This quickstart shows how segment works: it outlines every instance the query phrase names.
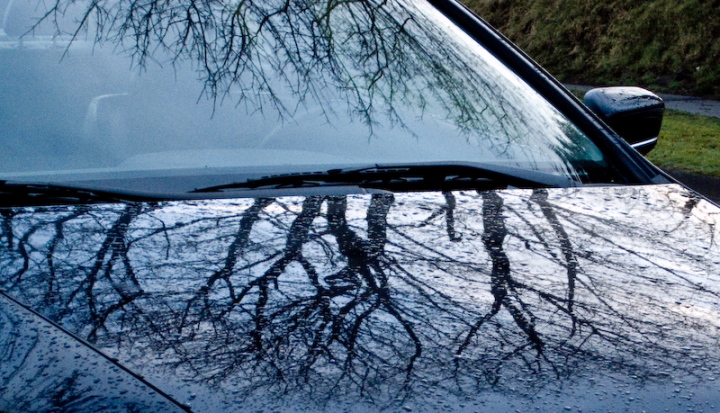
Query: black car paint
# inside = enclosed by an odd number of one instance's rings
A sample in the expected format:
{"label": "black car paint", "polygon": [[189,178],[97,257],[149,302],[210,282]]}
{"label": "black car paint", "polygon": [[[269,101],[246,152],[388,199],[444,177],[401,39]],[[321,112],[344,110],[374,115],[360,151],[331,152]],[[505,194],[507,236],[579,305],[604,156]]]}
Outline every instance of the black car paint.
{"label": "black car paint", "polygon": [[[48,368],[32,349],[23,355],[9,351],[25,347],[27,335],[11,332],[2,334],[0,411],[84,411],[106,406],[117,410],[164,411],[181,405],[197,411],[338,411],[613,410],[617,408],[684,411],[720,406],[715,380],[720,374],[717,334],[719,253],[715,240],[717,207],[676,185],[470,192],[280,197],[267,190],[249,199],[1,208],[0,289],[47,319],[43,321],[3,298],[1,315],[21,321],[0,326],[6,332],[11,324],[38,337],[44,360],[68,357],[63,342],[74,348],[86,369],[65,362],[51,374],[65,384],[81,371],[101,377],[93,386],[75,387],[72,405],[57,394],[68,395],[62,385],[34,392],[48,383],[42,373],[16,381],[25,372]],[[531,59],[456,1],[432,1],[578,125],[608,155],[629,184],[668,183],[668,178],[634,151]],[[296,300],[271,316],[288,318],[276,324],[262,309],[294,294]],[[143,384],[139,378],[169,394],[174,405]],[[14,356],[34,362],[17,369]],[[267,264],[266,270],[253,279],[251,269]],[[115,361],[136,374],[134,378],[112,365]],[[125,374],[124,384],[101,378]],[[304,284],[285,279],[305,272]],[[149,402],[135,400],[134,392],[146,392]],[[67,335],[46,321],[57,323],[72,334]],[[87,341],[105,356],[83,347]],[[255,267],[239,264],[256,258]],[[44,325],[40,335],[31,325]],[[242,288],[255,290],[241,297]]]}
{"label": "black car paint", "polygon": [[656,145],[661,128],[665,104],[661,98],[648,90],[636,87],[609,87],[590,90],[583,98],[584,103],[634,148],[639,152],[645,155],[651,151]]}
{"label": "black car paint", "polygon": [[2,349],[0,361],[0,412],[90,411],[119,412],[145,411],[150,412],[180,412],[188,410],[187,406],[180,405],[155,387],[70,333],[0,291],[0,349]]}
{"label": "black car paint", "polygon": [[[651,186],[488,191],[429,192],[315,197],[293,197],[17,208],[3,208],[0,285],[6,293],[94,346],[194,411],[418,411],[612,410],[617,409],[687,411],[720,406],[714,379],[720,378],[720,279],[720,249],[716,243],[718,208],[676,184]],[[22,342],[22,336],[5,335],[5,348]],[[2,376],[3,381],[14,373],[11,366],[2,362]]]}

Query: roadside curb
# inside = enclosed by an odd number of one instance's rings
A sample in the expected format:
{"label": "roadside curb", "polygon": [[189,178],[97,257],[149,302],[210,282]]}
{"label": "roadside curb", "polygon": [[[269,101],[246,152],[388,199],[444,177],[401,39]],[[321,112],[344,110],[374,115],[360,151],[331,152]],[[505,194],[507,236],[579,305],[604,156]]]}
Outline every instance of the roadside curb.
{"label": "roadside curb", "polygon": [[[665,107],[668,109],[706,116],[720,118],[720,101],[708,100],[696,97],[658,93],[658,94],[665,102]],[[593,86],[563,84],[563,86],[570,90],[576,90],[586,92],[594,88]]]}

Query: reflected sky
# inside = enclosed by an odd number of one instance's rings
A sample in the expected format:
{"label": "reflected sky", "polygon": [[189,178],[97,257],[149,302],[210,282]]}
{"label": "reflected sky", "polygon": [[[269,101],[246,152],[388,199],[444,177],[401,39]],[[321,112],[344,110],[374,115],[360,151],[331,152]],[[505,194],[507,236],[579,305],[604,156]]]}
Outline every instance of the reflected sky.
{"label": "reflected sky", "polygon": [[[85,1],[61,0],[53,3],[13,2],[4,8],[9,20],[25,21],[24,30],[7,27],[0,41],[0,75],[3,79],[1,111],[8,149],[3,168],[6,173],[45,170],[101,168],[150,168],[160,160],[172,159],[181,168],[199,151],[244,150],[269,165],[277,165],[275,158],[264,150],[303,150],[303,163],[325,163],[330,155],[336,163],[448,161],[499,162],[571,176],[583,175],[586,164],[604,167],[602,154],[588,138],[529,86],[428,3],[400,0],[380,2],[362,0],[343,2],[313,0],[221,2],[195,1]],[[183,151],[186,156],[165,156]]]}
{"label": "reflected sky", "polygon": [[409,407],[419,411],[476,409],[476,403],[518,408],[563,402],[580,406],[691,407],[720,402],[711,386],[720,376],[718,332],[720,325],[720,251],[716,243],[718,209],[676,185],[650,187],[525,190],[233,200],[117,205],[2,209],[0,240],[0,288],[86,340],[179,399],[202,410],[279,409],[340,410],[360,406],[368,411]]}

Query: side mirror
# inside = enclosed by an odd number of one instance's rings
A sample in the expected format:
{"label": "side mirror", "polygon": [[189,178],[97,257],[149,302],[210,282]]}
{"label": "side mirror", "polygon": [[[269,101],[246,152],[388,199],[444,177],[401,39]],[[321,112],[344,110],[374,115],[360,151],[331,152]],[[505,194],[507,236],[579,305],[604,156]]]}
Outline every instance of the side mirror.
{"label": "side mirror", "polygon": [[656,145],[661,126],[665,103],[660,97],[649,91],[638,87],[608,87],[593,89],[587,92],[584,98],[584,103],[619,135],[641,154],[645,155],[651,151]]}

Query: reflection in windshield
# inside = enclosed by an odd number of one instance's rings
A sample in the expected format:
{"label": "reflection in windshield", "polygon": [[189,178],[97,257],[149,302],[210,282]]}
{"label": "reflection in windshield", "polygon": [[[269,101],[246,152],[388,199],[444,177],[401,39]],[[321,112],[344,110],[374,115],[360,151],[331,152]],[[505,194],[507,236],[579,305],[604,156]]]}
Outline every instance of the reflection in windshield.
{"label": "reflection in windshield", "polygon": [[56,0],[49,9],[33,2],[12,2],[5,10],[6,17],[25,16],[25,30],[10,30],[0,41],[3,107],[0,111],[13,156],[7,155],[5,172],[87,168],[152,169],[160,162],[165,168],[264,165],[281,165],[289,159],[308,164],[445,161],[501,162],[573,176],[583,173],[580,161],[602,162],[602,156],[588,138],[506,67],[428,4],[402,0],[379,2],[364,0],[342,2],[313,0],[224,2],[189,0],[166,2]]}
{"label": "reflection in windshield", "polygon": [[182,395],[193,386],[204,388],[192,405],[212,404],[215,398],[269,409],[300,405],[315,409],[362,404],[372,411],[411,404],[431,410],[448,400],[472,401],[491,392],[529,400],[541,393],[560,392],[565,385],[647,386],[703,383],[720,375],[717,340],[720,324],[715,217],[704,202],[695,203],[677,186],[623,189],[473,192],[267,199],[174,203],[2,210],[0,288],[94,344],[172,394]]}

